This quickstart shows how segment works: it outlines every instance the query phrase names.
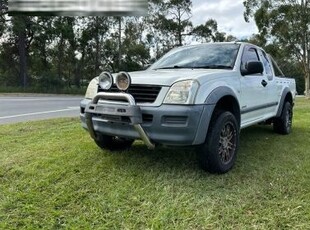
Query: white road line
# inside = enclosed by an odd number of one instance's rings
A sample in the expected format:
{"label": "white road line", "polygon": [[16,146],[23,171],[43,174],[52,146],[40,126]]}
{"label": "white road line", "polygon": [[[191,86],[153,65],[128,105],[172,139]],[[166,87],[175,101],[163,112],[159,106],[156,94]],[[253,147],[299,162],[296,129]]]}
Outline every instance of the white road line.
{"label": "white road line", "polygon": [[19,101],[24,101],[22,102],[27,101],[41,101],[41,99],[25,99],[21,98],[19,99],[8,98],[4,99],[0,99],[0,101],[8,101],[12,102]]}
{"label": "white road line", "polygon": [[76,110],[80,107],[70,107],[66,109],[56,110],[50,111],[36,112],[32,113],[22,114],[7,116],[0,117],[0,120],[5,119],[15,118],[19,117],[28,116],[38,115],[52,113],[62,112],[74,110]]}
{"label": "white road line", "polygon": [[38,99],[20,98],[7,98],[3,99],[5,98],[0,98],[0,101],[7,102],[16,102],[33,101],[43,101],[41,102],[46,101],[71,101],[82,100],[78,98],[79,99],[74,99],[70,98],[66,99],[50,98]]}

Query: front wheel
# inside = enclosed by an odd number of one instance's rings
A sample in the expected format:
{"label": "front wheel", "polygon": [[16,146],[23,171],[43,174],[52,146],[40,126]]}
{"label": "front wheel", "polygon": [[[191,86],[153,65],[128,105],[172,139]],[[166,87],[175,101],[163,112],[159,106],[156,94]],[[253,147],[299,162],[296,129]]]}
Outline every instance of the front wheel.
{"label": "front wheel", "polygon": [[220,111],[215,114],[212,119],[209,127],[205,143],[198,147],[197,151],[200,165],[203,169],[212,173],[220,173],[220,174],[228,172],[233,166],[235,162],[239,143],[239,128],[238,123],[235,117],[231,112],[225,111]]}
{"label": "front wheel", "polygon": [[96,137],[95,142],[97,145],[98,146],[103,149],[107,149],[113,151],[119,151],[129,149],[134,141],[135,140],[129,139],[127,139],[115,136],[111,136],[100,134],[98,133]]}

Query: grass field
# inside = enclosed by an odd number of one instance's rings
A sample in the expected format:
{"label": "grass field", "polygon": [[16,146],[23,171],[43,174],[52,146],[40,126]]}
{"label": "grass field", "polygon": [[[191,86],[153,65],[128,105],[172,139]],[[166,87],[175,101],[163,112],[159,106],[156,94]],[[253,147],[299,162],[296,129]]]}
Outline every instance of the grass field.
{"label": "grass field", "polygon": [[175,229],[310,229],[310,100],[298,99],[296,104],[293,131],[289,136],[276,135],[270,126],[257,126],[245,129],[241,133],[239,155],[234,169],[226,175],[211,175],[199,169],[193,149],[159,148],[151,152],[140,142],[136,142],[129,152],[109,152],[100,150],[92,141],[87,133],[80,126],[78,119],[65,119],[5,125],[0,126],[0,229]]}

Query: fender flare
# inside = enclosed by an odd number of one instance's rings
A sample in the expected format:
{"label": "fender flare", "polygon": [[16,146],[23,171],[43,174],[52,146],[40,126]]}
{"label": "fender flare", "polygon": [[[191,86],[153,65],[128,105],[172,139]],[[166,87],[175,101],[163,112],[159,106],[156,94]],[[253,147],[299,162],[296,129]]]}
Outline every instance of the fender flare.
{"label": "fender flare", "polygon": [[288,96],[286,95],[291,95],[292,99],[293,99],[292,93],[291,92],[289,88],[287,86],[282,92],[282,94],[279,105],[278,110],[276,116],[276,117],[280,117],[282,112],[286,97]]}
{"label": "fender flare", "polygon": [[233,96],[236,100],[238,103],[237,97],[231,88],[230,88],[226,86],[221,86],[216,88],[208,95],[208,96],[205,101],[206,104],[216,104],[219,100],[225,96]]}
{"label": "fender flare", "polygon": [[[232,89],[228,87],[224,86],[220,86],[220,87],[215,88],[207,97],[204,104],[205,104],[203,112],[201,116],[199,124],[193,144],[196,145],[203,144],[205,141],[209,127],[213,113],[215,109],[216,105],[220,100],[222,98],[226,96],[231,96],[235,99],[238,104],[238,108],[240,112],[240,107],[236,96]],[[240,122],[240,117],[236,119]]]}

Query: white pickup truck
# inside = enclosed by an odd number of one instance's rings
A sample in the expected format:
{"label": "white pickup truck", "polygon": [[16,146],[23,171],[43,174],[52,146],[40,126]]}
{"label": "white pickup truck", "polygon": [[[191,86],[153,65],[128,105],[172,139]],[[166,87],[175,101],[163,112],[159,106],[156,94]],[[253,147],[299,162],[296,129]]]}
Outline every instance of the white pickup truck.
{"label": "white pickup truck", "polygon": [[258,123],[265,122],[272,124],[275,131],[281,134],[289,134],[292,126],[293,108],[296,91],[295,80],[285,77],[274,61],[263,49],[251,44],[235,42],[233,43],[215,43],[184,46],[173,49],[146,70],[135,72],[122,72],[115,74],[104,72],[90,82],[85,97],[80,103],[81,111],[80,116],[83,127],[88,130],[97,145],[103,149],[120,150],[129,148],[135,139],[141,139],[150,150],[159,144],[173,146],[196,146],[199,162],[203,169],[215,173],[225,173],[233,167],[236,158],[239,142],[239,134],[241,129]]}

